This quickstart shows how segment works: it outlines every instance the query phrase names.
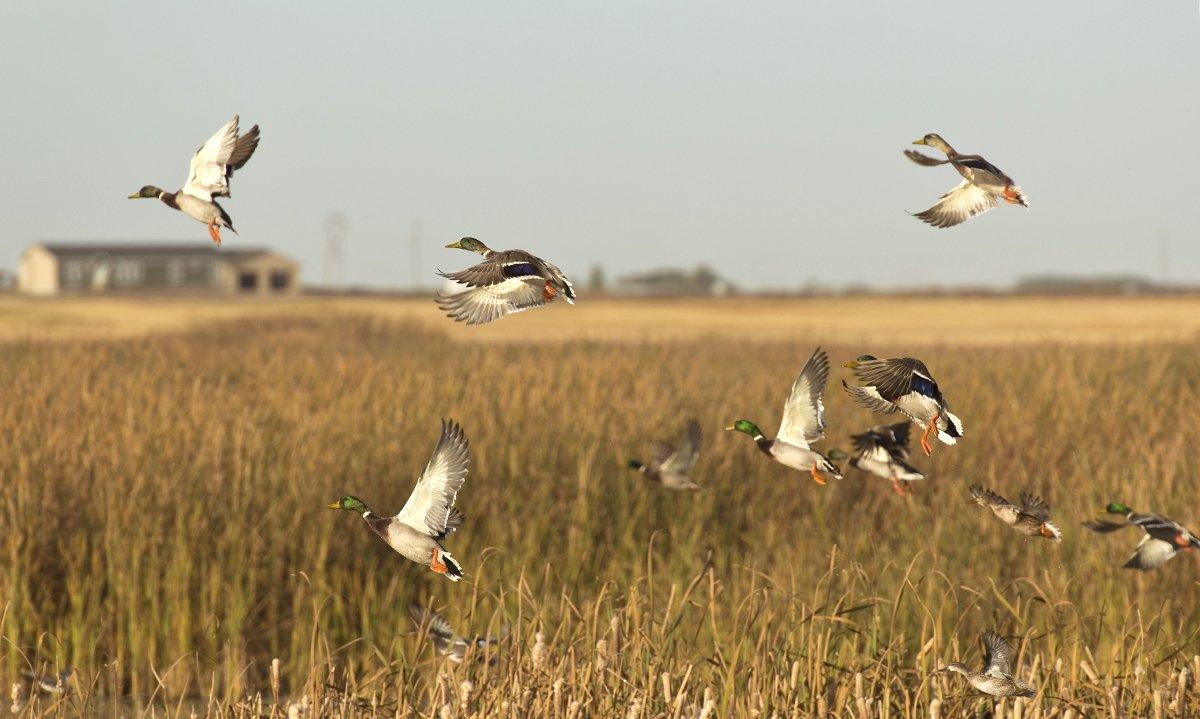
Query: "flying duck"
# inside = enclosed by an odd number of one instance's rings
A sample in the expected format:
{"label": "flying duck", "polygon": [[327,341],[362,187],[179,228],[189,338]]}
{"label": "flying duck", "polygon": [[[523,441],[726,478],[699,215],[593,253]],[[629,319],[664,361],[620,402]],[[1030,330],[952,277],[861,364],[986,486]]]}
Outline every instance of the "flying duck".
{"label": "flying duck", "polygon": [[230,196],[229,182],[234,172],[246,164],[257,148],[260,136],[259,126],[255,125],[246,133],[239,136],[238,131],[239,116],[235,116],[200,147],[191,160],[187,180],[181,189],[173,193],[164,191],[154,185],[146,185],[128,199],[158,198],[165,204],[207,225],[211,239],[220,247],[221,243],[220,228],[225,227],[236,233],[230,216],[213,198]]}
{"label": "flying duck", "polygon": [[62,695],[71,693],[71,681],[75,673],[74,667],[55,673],[42,673],[26,670],[20,672],[22,679],[30,685],[32,694]]}
{"label": "flying duck", "polygon": [[960,184],[940,198],[936,204],[914,216],[935,227],[945,228],[957,225],[998,206],[1001,200],[1011,204],[1019,204],[1027,208],[1029,204],[1026,196],[1011,178],[979,155],[964,155],[959,153],[937,134],[930,133],[912,144],[929,146],[946,154],[946,159],[940,160],[910,149],[903,153],[915,163],[925,166],[952,165],[964,178]]}
{"label": "flying duck", "polygon": [[[410,615],[418,631],[426,630],[432,644],[437,652],[454,663],[462,663],[469,648],[482,649],[498,643],[502,637],[493,637],[481,636],[467,637],[457,634],[447,620],[435,612],[414,604],[410,608]],[[495,663],[497,657],[492,656],[488,663]]]}
{"label": "flying duck", "polygon": [[933,452],[928,438],[934,431],[943,443],[953,446],[963,435],[963,427],[959,418],[949,411],[949,406],[927,367],[921,360],[906,357],[880,360],[871,355],[861,355],[858,359],[845,364],[865,386],[853,387],[842,380],[843,389],[870,411],[885,413],[900,411],[907,415],[924,430],[920,440],[922,448],[927,456]]}
{"label": "flying duck", "polygon": [[1101,533],[1108,533],[1130,526],[1139,526],[1145,533],[1134,552],[1122,567],[1131,569],[1146,570],[1157,569],[1181,551],[1200,548],[1200,539],[1186,528],[1174,521],[1158,515],[1137,513],[1122,503],[1114,502],[1107,505],[1106,512],[1125,516],[1125,521],[1118,523],[1101,520],[1093,520],[1083,523],[1087,529]]}
{"label": "flying duck", "polygon": [[1032,697],[1036,695],[1036,691],[1026,683],[1012,677],[1012,664],[1013,652],[1011,647],[1004,639],[994,632],[988,631],[981,636],[985,645],[984,668],[982,672],[971,672],[964,664],[957,662],[951,663],[940,670],[941,673],[954,672],[963,675],[971,686],[982,693],[998,697]]}
{"label": "flying duck", "polygon": [[436,573],[442,574],[452,581],[458,581],[463,575],[461,567],[440,543],[463,524],[464,516],[454,508],[455,498],[467,478],[469,459],[469,443],[461,427],[456,423],[443,421],[441,435],[432,456],[404,506],[397,515],[389,517],[377,515],[359,498],[348,495],[328,505],[328,509],[341,509],[361,514],[367,525],[398,553],[414,562],[427,565]]}
{"label": "flying duck", "polygon": [[478,253],[484,257],[483,261],[463,271],[439,274],[467,288],[451,295],[439,293],[437,301],[439,307],[455,320],[471,325],[488,323],[506,315],[519,312],[551,302],[560,295],[571,305],[576,298],[572,284],[556,266],[523,250],[494,251],[475,238],[465,237],[446,246]]}
{"label": "flying duck", "polygon": [[829,457],[836,462],[849,458],[849,466],[891,481],[893,490],[902,495],[906,493],[905,484],[913,481],[926,480],[926,475],[908,463],[908,445],[911,422],[906,421],[895,424],[875,426],[864,432],[850,436],[854,450],[852,455],[847,455],[838,450],[830,450]]}
{"label": "flying duck", "polygon": [[818,484],[827,484],[821,474],[827,474],[841,480],[842,475],[830,460],[809,446],[824,437],[826,423],[822,398],[829,369],[827,354],[818,346],[794,382],[785,406],[781,423],[776,438],[766,438],[756,424],[741,418],[725,428],[750,435],[762,452],[781,464],[802,471],[807,471]]}
{"label": "flying duck", "polygon": [[1056,541],[1061,541],[1061,531],[1049,521],[1051,508],[1043,499],[1038,496],[1023,492],[1020,495],[1020,505],[1014,505],[1002,496],[978,485],[972,485],[969,489],[973,501],[983,507],[990,509],[994,515],[1003,522],[1024,535],[1032,537],[1040,536]]}
{"label": "flying duck", "polygon": [[699,491],[701,487],[690,479],[689,474],[697,462],[701,443],[701,430],[697,421],[692,419],[687,422],[682,439],[673,447],[661,442],[655,442],[652,447],[652,458],[648,465],[636,459],[628,460],[628,467],[640,472],[648,479],[658,483],[667,488],[677,490]]}

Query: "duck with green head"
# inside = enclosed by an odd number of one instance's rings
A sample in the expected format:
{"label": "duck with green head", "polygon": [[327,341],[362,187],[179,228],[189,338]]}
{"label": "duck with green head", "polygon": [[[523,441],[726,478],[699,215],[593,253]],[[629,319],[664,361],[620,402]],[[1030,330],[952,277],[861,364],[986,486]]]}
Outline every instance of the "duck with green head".
{"label": "duck with green head", "polygon": [[909,417],[924,430],[920,440],[922,448],[927,456],[933,453],[929,438],[934,431],[943,444],[954,445],[963,435],[963,425],[957,416],[950,412],[948,403],[924,362],[918,359],[906,357],[881,360],[866,353],[843,366],[853,370],[856,377],[865,386],[853,387],[843,380],[843,389],[861,405],[874,412],[889,413],[900,411]]}
{"label": "duck with green head", "polygon": [[1156,514],[1137,513],[1125,504],[1111,501],[1106,507],[1106,513],[1123,516],[1124,522],[1110,522],[1103,520],[1090,520],[1083,525],[1090,530],[1101,533],[1108,533],[1130,526],[1140,527],[1145,533],[1134,552],[1122,567],[1146,571],[1159,568],[1181,551],[1200,548],[1200,539],[1189,530],[1177,522]]}
{"label": "duck with green head", "polygon": [[1013,179],[979,155],[966,155],[959,153],[937,133],[929,133],[912,143],[931,147],[944,153],[947,159],[939,160],[910,149],[903,153],[914,162],[923,166],[935,166],[951,164],[964,179],[960,184],[947,193],[932,207],[915,215],[919,219],[935,227],[946,228],[956,225],[999,206],[1001,201],[1029,207],[1028,199]]}
{"label": "duck with green head", "polygon": [[165,204],[207,225],[211,239],[217,246],[221,244],[220,230],[225,227],[236,233],[230,216],[213,198],[230,196],[229,182],[235,172],[246,164],[259,144],[260,131],[256,124],[248,132],[239,136],[239,116],[235,116],[200,147],[191,160],[187,180],[179,192],[167,192],[153,185],[146,185],[127,199],[159,199]]}
{"label": "duck with green head", "polygon": [[398,553],[415,562],[429,566],[435,572],[457,582],[463,575],[462,568],[440,543],[463,524],[464,517],[454,506],[456,497],[467,477],[469,461],[469,444],[462,429],[456,422],[442,422],[442,432],[433,454],[402,510],[396,516],[382,516],[375,513],[358,497],[347,495],[328,505],[328,509],[339,509],[360,514],[370,528]]}
{"label": "duck with green head", "polygon": [[440,274],[463,288],[451,294],[440,293],[436,302],[452,319],[471,325],[488,323],[510,314],[545,305],[560,296],[573,306],[576,296],[572,284],[557,266],[526,251],[517,249],[501,251],[493,251],[476,238],[465,237],[445,247],[465,250],[482,255],[483,261],[462,271]]}
{"label": "duck with green head", "polygon": [[739,419],[724,429],[743,433],[751,437],[762,452],[784,466],[810,473],[814,481],[822,485],[826,484],[823,474],[842,479],[841,473],[828,458],[811,448],[811,444],[821,440],[824,436],[826,428],[822,396],[826,385],[829,366],[827,354],[819,346],[809,359],[794,383],[784,408],[782,420],[776,438],[767,438],[754,422],[744,419]]}

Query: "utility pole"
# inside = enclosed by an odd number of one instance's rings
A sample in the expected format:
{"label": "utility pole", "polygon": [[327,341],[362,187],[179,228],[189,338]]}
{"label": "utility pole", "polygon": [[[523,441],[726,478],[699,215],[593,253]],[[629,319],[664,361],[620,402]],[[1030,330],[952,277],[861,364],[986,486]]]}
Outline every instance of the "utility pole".
{"label": "utility pole", "polygon": [[324,223],[325,241],[325,250],[322,274],[322,282],[329,288],[339,289],[345,286],[346,278],[346,242],[348,230],[348,219],[343,213],[335,212],[327,216]]}
{"label": "utility pole", "polygon": [[1159,274],[1159,284],[1164,288],[1170,284],[1169,249],[1169,232],[1162,228],[1159,233],[1158,252]]}

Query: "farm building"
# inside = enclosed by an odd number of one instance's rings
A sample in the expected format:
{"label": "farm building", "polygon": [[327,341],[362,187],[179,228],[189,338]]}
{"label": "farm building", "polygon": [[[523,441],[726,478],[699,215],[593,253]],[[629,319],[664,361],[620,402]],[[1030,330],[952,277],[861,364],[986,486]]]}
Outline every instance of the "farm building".
{"label": "farm building", "polygon": [[220,249],[209,243],[171,244],[167,243],[115,244],[40,242],[28,247],[21,256],[17,286],[22,293],[46,296],[93,293],[224,294],[290,295],[299,291],[299,266],[297,262],[269,249]]}

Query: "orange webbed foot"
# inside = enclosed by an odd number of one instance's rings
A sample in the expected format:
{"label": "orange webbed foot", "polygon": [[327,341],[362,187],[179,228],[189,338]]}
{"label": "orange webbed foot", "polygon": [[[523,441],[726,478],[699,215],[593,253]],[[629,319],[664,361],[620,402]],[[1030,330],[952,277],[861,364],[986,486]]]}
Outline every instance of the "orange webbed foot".
{"label": "orange webbed foot", "polygon": [[811,469],[811,474],[813,479],[817,484],[822,485],[826,485],[826,481],[822,478],[815,464]]}
{"label": "orange webbed foot", "polygon": [[929,438],[930,434],[936,432],[937,423],[941,416],[939,413],[933,417],[926,427],[921,437],[920,444],[926,456],[930,456],[932,453],[932,447]]}
{"label": "orange webbed foot", "polygon": [[430,568],[433,572],[441,574],[447,573],[448,569],[447,565],[440,560],[440,551],[435,548],[432,552]]}
{"label": "orange webbed foot", "polygon": [[221,243],[220,228],[214,223],[210,223],[208,226],[209,233],[211,238],[218,247]]}

